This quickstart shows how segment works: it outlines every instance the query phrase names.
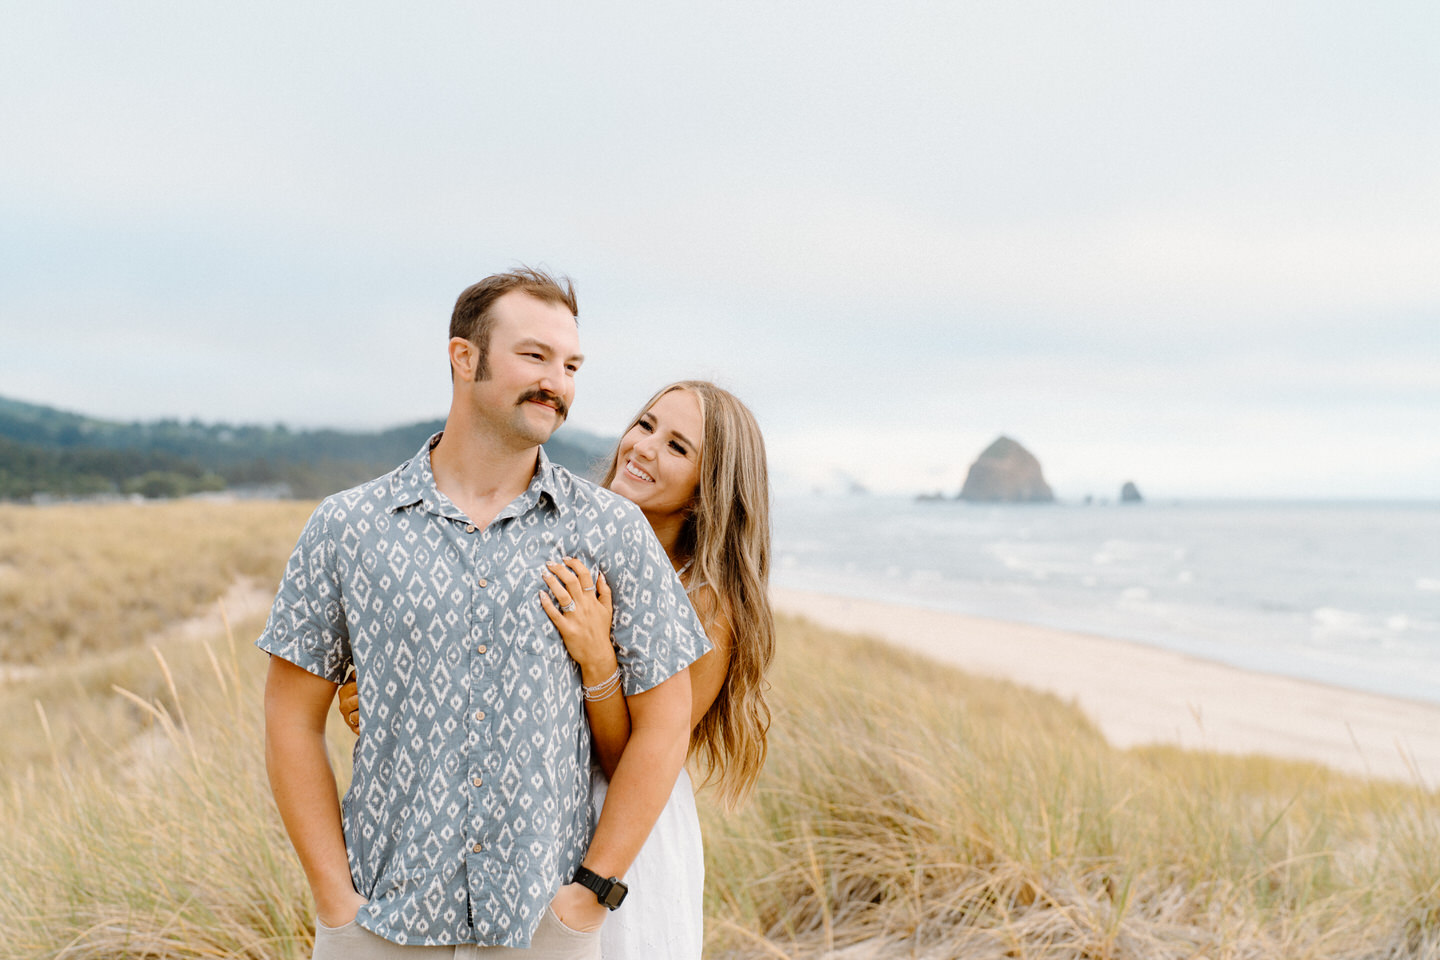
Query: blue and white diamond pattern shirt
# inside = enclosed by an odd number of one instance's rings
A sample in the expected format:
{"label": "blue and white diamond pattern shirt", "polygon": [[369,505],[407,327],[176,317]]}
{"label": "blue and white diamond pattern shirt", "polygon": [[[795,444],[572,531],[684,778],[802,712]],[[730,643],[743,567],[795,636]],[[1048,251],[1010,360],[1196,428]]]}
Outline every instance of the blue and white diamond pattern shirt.
{"label": "blue and white diamond pattern shirt", "polygon": [[613,635],[629,695],[651,688],[691,663],[711,648],[663,549],[636,505],[550,463],[542,449],[531,485],[483,529],[477,527],[435,487],[429,456],[438,434],[416,456],[387,475],[325,499],[310,518],[291,557],[258,647],[338,684],[355,665],[362,727],[353,754],[353,780],[342,802],[343,828],[355,888],[371,902],[358,913],[359,925],[395,943],[528,946],[547,905],[583,859],[593,829],[589,811],[590,740],[578,669],[538,602],[544,562],[571,555],[604,572],[615,597]]}

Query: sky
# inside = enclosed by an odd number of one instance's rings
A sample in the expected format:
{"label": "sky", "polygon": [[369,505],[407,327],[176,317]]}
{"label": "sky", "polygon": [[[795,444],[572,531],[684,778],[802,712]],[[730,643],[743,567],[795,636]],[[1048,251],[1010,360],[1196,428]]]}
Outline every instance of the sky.
{"label": "sky", "polygon": [[685,377],[713,378],[748,402],[762,424],[778,491],[839,490],[850,478],[878,492],[958,491],[971,460],[1001,433],[1032,450],[1059,497],[1114,496],[1127,479],[1151,497],[1440,498],[1440,6],[1433,3],[942,3],[512,4],[57,3],[12,8],[0,47],[0,395],[113,419],[176,418],[368,429],[442,416],[450,403],[444,355],[450,307],[469,282],[524,262],[575,278],[585,354],[571,423],[612,435],[659,384]]}

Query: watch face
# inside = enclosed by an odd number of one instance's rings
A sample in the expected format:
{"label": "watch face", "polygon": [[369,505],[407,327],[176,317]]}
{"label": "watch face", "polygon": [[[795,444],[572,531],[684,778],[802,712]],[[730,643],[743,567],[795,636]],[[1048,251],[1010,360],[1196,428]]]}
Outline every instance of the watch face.
{"label": "watch face", "polygon": [[603,900],[601,901],[603,905],[612,910],[618,908],[624,900],[628,892],[628,887],[622,882],[614,881]]}

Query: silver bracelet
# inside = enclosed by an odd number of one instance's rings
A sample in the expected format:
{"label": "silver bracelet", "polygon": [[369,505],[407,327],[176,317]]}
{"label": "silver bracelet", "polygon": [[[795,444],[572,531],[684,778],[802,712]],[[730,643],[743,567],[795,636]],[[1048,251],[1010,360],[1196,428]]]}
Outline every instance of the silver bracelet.
{"label": "silver bracelet", "polygon": [[594,702],[606,699],[610,696],[620,687],[622,674],[619,664],[609,677],[598,684],[591,686],[582,686],[584,701]]}

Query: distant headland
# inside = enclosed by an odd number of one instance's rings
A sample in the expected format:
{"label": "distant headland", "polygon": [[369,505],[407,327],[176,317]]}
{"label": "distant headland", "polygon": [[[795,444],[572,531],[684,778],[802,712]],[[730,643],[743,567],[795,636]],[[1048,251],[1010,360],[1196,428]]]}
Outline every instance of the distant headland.
{"label": "distant headland", "polygon": [[[223,490],[286,497],[316,499],[384,473],[414,454],[429,436],[443,428],[443,419],[427,420],[378,431],[292,430],[282,425],[241,425],[167,419],[144,422],[114,422],[0,396],[0,500],[121,496],[160,498]],[[615,441],[564,426],[545,446],[549,458],[583,475],[610,451]]]}

